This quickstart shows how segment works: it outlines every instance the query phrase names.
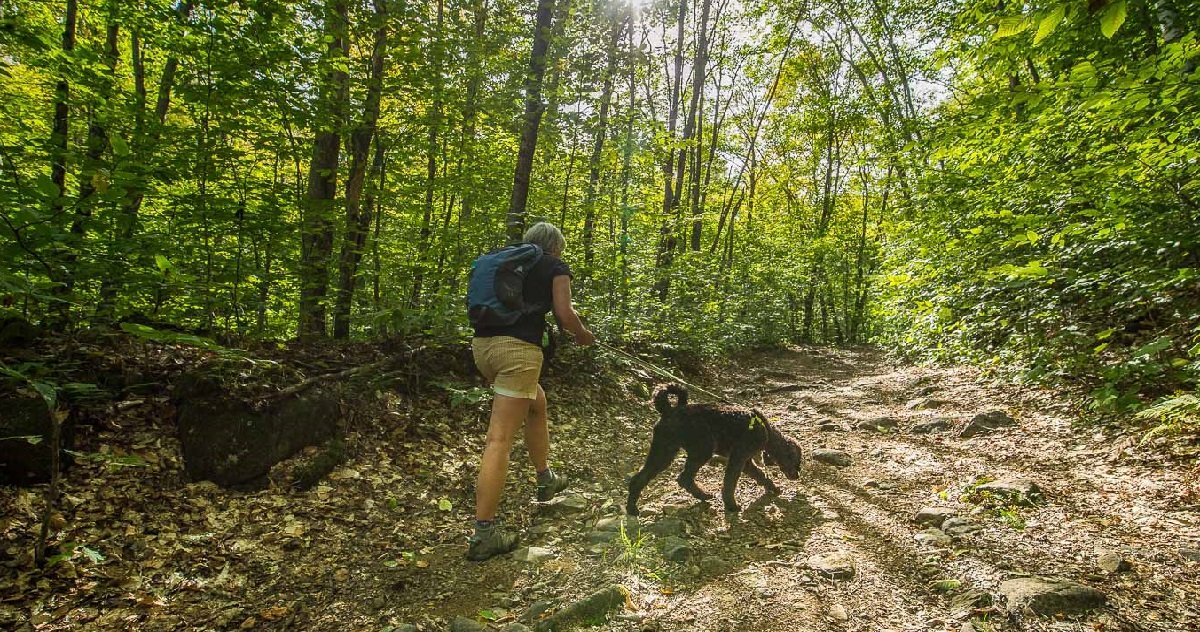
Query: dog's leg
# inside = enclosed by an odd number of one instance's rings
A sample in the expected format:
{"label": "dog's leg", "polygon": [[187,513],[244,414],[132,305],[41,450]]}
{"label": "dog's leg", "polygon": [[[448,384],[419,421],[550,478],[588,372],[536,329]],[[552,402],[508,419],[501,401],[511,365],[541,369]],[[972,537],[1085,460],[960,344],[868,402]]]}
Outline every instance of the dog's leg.
{"label": "dog's leg", "polygon": [[669,466],[680,449],[678,444],[665,438],[669,433],[656,428],[645,464],[631,479],[629,485],[629,494],[626,509],[627,514],[631,516],[638,516],[637,502],[646,484]]}
{"label": "dog's leg", "polygon": [[745,467],[750,461],[751,451],[735,448],[730,455],[725,472],[722,490],[722,495],[725,511],[730,512],[739,512],[741,508],[737,505],[735,495],[738,479]]}
{"label": "dog's leg", "polygon": [[780,494],[780,490],[769,478],[764,471],[757,466],[752,460],[747,460],[745,465],[744,472],[766,489],[771,494],[776,495]]}
{"label": "dog's leg", "polygon": [[709,501],[713,496],[705,492],[695,484],[695,477],[699,469],[712,458],[712,450],[711,446],[706,449],[700,448],[695,448],[688,453],[684,468],[676,480],[680,485],[696,498],[702,501]]}

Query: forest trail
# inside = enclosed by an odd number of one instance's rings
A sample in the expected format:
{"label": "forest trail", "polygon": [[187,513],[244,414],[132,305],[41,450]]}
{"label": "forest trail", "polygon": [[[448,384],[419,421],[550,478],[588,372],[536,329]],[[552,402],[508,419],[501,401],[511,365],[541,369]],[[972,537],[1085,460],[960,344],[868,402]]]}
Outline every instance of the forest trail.
{"label": "forest trail", "polygon": [[[625,596],[574,622],[608,630],[1187,630],[1200,621],[1200,514],[1182,467],[1150,461],[1129,441],[1071,428],[1068,410],[1047,394],[988,384],[967,370],[923,368],[891,363],[875,350],[802,349],[749,355],[709,371],[706,385],[762,409],[811,456],[816,448],[843,451],[852,462],[841,468],[809,460],[797,482],[767,468],[784,493],[771,498],[746,477],[738,485],[740,515],[726,515],[717,504],[697,503],[674,482],[680,462],[646,487],[640,519],[621,534],[626,477],[641,465],[656,416],[631,366],[616,383],[577,357],[564,362],[544,380],[551,399],[553,463],[575,481],[569,493],[544,507],[532,502],[534,484],[522,448],[515,449],[502,513],[522,535],[522,560],[507,556],[476,564],[463,559],[486,404],[446,414],[445,399],[406,400],[378,393],[384,414],[349,439],[351,458],[311,491],[232,492],[180,479],[178,447],[155,421],[113,429],[128,451],[148,455],[149,470],[78,467],[65,482],[65,535],[103,557],[78,555],[45,576],[24,569],[0,585],[0,628],[36,630],[312,629],[324,630],[481,630],[543,626],[585,596],[617,585]],[[1033,616],[999,598],[1001,582],[1030,576],[1051,577],[1098,589],[1106,604],[1067,619]],[[33,529],[36,490],[3,490],[7,537]],[[1029,507],[974,489],[982,481],[1032,481],[1042,492]],[[977,413],[1002,410],[1017,424],[968,438],[958,436]],[[924,507],[951,509],[959,520],[930,531],[913,518]],[[718,491],[722,466],[710,463],[697,477],[701,488]],[[1096,595],[1078,588],[1069,597],[1086,601]],[[1130,567],[1117,573],[1101,569],[1102,563]]]}

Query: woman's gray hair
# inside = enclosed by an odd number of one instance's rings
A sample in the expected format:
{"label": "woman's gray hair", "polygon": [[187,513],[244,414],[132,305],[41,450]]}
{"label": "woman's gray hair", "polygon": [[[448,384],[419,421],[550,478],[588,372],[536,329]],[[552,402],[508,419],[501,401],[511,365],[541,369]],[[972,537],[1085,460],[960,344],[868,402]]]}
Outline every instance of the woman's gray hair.
{"label": "woman's gray hair", "polygon": [[559,228],[547,222],[538,222],[531,227],[524,233],[523,240],[528,243],[537,244],[544,252],[555,253],[562,253],[565,249],[565,239]]}

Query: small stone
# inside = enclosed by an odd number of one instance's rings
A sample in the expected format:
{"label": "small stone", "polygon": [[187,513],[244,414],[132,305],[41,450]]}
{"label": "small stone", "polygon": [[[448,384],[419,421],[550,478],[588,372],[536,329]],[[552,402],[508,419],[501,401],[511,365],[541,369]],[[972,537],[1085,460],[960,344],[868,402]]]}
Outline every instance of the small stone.
{"label": "small stone", "polygon": [[816,427],[820,432],[841,432],[846,430],[845,427],[840,424],[831,422],[826,422],[828,423],[823,423]]}
{"label": "small stone", "polygon": [[699,569],[703,574],[711,576],[716,575],[721,575],[727,573],[731,570],[733,565],[728,561],[723,558],[718,556],[710,555],[703,558],[700,562]]}
{"label": "small stone", "polygon": [[956,511],[950,508],[932,507],[924,507],[917,512],[914,519],[915,522],[920,525],[936,527],[940,528],[947,519],[956,516]]}
{"label": "small stone", "polygon": [[855,428],[862,431],[868,431],[883,432],[894,431],[898,426],[898,420],[888,417],[881,417],[863,421],[856,424]]}
{"label": "small stone", "polygon": [[629,516],[610,516],[612,517],[602,518],[596,522],[595,527],[597,531],[613,532],[616,533],[620,531],[623,526],[627,534],[636,534],[640,528],[640,524],[637,517]]}
{"label": "small stone", "polygon": [[966,621],[962,623],[959,629],[959,632],[977,632],[975,626],[970,621]]}
{"label": "small stone", "polygon": [[939,529],[930,527],[914,535],[914,539],[920,543],[926,544],[940,548],[949,548],[953,542],[951,537]]}
{"label": "small stone", "polygon": [[682,520],[678,518],[668,517],[664,517],[645,527],[645,530],[659,537],[678,536],[686,534],[686,523]]}
{"label": "small stone", "polygon": [[1129,562],[1117,552],[1107,552],[1100,555],[1097,560],[1097,565],[1103,570],[1109,573],[1116,573],[1128,571],[1132,568]]}
{"label": "small stone", "polygon": [[840,622],[844,622],[849,620],[849,616],[844,607],[839,604],[835,604],[829,608],[829,616],[833,619]]}
{"label": "small stone", "polygon": [[1192,562],[1200,562],[1200,549],[1184,548],[1180,548],[1178,552],[1185,560]]}
{"label": "small stone", "polygon": [[811,456],[814,461],[838,467],[846,467],[851,465],[853,461],[850,455],[843,451],[824,448],[818,448],[811,451]]}
{"label": "small stone", "polygon": [[528,610],[522,618],[522,620],[531,623],[537,621],[543,613],[547,612],[552,606],[552,602],[545,600],[541,600],[531,604]]}
{"label": "small stone", "polygon": [[450,626],[450,632],[483,632],[487,630],[486,626],[479,623],[472,619],[460,616],[454,619]]}
{"label": "small stone", "polygon": [[563,495],[557,496],[545,503],[546,506],[555,508],[563,512],[572,513],[578,512],[587,509],[590,505],[589,500],[581,494],[575,493],[568,493]]}
{"label": "small stone", "polygon": [[986,483],[975,488],[975,492],[989,494],[1007,502],[1019,505],[1032,505],[1042,498],[1042,491],[1036,483],[1026,479],[1006,479]]}
{"label": "small stone", "polygon": [[1082,614],[1104,605],[1106,598],[1102,592],[1090,587],[1063,581],[1053,581],[1028,577],[1006,580],[1000,584],[1000,593],[1005,596],[1010,611],[1028,609],[1039,615],[1045,616]]}
{"label": "small stone", "polygon": [[940,418],[930,421],[921,423],[914,426],[910,431],[914,434],[927,434],[946,431],[950,428],[950,422],[945,419]]}
{"label": "small stone", "polygon": [[1000,428],[1014,426],[1018,424],[1004,411],[994,410],[976,415],[964,428],[959,435],[962,438],[968,438],[979,435],[990,433]]}
{"label": "small stone", "polygon": [[555,556],[552,550],[542,547],[534,547],[524,547],[517,550],[512,554],[512,558],[518,561],[529,562],[539,562],[554,558]]}
{"label": "small stone", "polygon": [[956,594],[951,600],[951,612],[956,613],[969,612],[976,609],[981,609],[990,607],[994,601],[993,596],[989,593],[977,590],[969,590]]}
{"label": "small stone", "polygon": [[941,528],[944,532],[952,536],[961,536],[983,529],[982,525],[977,524],[966,518],[956,517],[950,517],[942,523]]}
{"label": "small stone", "polygon": [[831,553],[810,556],[807,561],[809,568],[827,577],[838,579],[848,579],[853,577],[855,573],[855,563],[849,552],[843,551],[836,551]]}
{"label": "small stone", "polygon": [[666,560],[677,562],[685,562],[690,557],[692,552],[691,547],[687,540],[676,536],[669,536],[664,539],[663,546],[663,555]]}

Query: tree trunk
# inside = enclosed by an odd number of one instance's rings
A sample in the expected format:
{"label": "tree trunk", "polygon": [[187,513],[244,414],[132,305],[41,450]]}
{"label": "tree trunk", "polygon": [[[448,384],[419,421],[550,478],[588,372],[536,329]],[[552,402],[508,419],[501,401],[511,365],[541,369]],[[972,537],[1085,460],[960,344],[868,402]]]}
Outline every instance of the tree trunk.
{"label": "tree trunk", "polygon": [[66,259],[64,284],[67,293],[73,289],[78,275],[77,262],[84,243],[88,223],[92,215],[93,203],[92,197],[98,190],[99,180],[102,176],[101,159],[109,147],[109,139],[104,114],[97,112],[97,108],[107,108],[113,86],[118,58],[119,17],[116,4],[110,4],[104,51],[107,74],[102,80],[101,86],[97,89],[95,102],[89,106],[89,116],[85,155],[79,178],[79,193],[75,205],[74,217],[70,229],[70,246]]}
{"label": "tree trunk", "polygon": [[[69,63],[76,44],[77,0],[67,0],[61,48],[65,61],[59,62],[64,66],[55,87],[53,123],[48,147],[51,166],[51,173],[50,177],[56,191],[49,203],[50,217],[56,220],[63,213],[66,193],[67,162],[69,155],[69,110],[70,86],[65,68]],[[59,295],[64,295],[70,291],[69,271],[60,259],[51,276],[51,281],[55,283],[54,292]],[[58,317],[64,327],[69,319],[67,313],[69,303],[63,300],[60,304]],[[69,252],[61,253],[70,257]]]}
{"label": "tree trunk", "polygon": [[443,85],[442,51],[443,43],[444,1],[437,0],[437,14],[432,55],[434,96],[428,118],[426,154],[426,179],[422,221],[412,287],[409,304],[412,309],[419,308],[423,291],[424,279],[432,231],[434,199],[437,183],[439,139],[443,105],[441,96]]}
{"label": "tree trunk", "polygon": [[326,337],[326,297],[329,279],[329,265],[332,252],[334,227],[333,223],[340,149],[340,133],[344,124],[344,111],[349,98],[348,74],[341,65],[348,56],[348,0],[327,0],[324,30],[328,43],[324,61],[328,69],[320,88],[321,93],[315,132],[313,155],[309,169],[307,198],[302,215],[301,256],[299,273],[300,289],[298,335],[302,340]]}
{"label": "tree trunk", "polygon": [[[333,319],[333,338],[343,339],[349,336],[352,304],[359,266],[362,257],[366,234],[371,222],[370,208],[364,208],[360,201],[367,175],[368,154],[374,137],[379,116],[383,77],[385,70],[387,46],[387,13],[385,0],[373,0],[376,25],[371,60],[371,67],[362,120],[350,134],[351,163],[346,186],[346,214],[344,238],[339,259],[339,281]],[[383,145],[376,141],[375,166],[381,165],[383,160]]]}
{"label": "tree trunk", "polygon": [[689,114],[690,127],[694,127],[695,145],[691,150],[694,155],[690,171],[689,196],[689,203],[692,216],[692,223],[690,244],[692,251],[699,251],[703,219],[703,210],[700,205],[701,189],[700,183],[703,145],[703,116],[701,111],[703,107],[703,96],[708,58],[708,23],[712,0],[702,0],[702,8],[693,73],[692,110]]}
{"label": "tree trunk", "polygon": [[518,241],[524,233],[527,202],[534,155],[536,150],[538,130],[544,109],[541,98],[542,84],[546,68],[546,59],[550,40],[553,12],[556,0],[539,0],[536,13],[534,32],[528,72],[524,82],[526,98],[522,130],[512,192],[506,218],[506,234],[510,241]]}
{"label": "tree trunk", "polygon": [[463,136],[460,150],[461,164],[459,180],[462,186],[460,220],[467,223],[472,217],[476,200],[478,171],[475,161],[475,154],[478,94],[482,83],[484,73],[483,68],[485,53],[483,49],[487,15],[486,0],[475,0],[472,6],[474,21],[474,38],[468,51],[468,68],[469,76],[463,113]]}
{"label": "tree trunk", "polygon": [[673,254],[675,247],[674,226],[674,215],[677,204],[675,180],[675,138],[679,115],[679,107],[682,99],[683,51],[687,6],[687,0],[681,0],[678,5],[676,43],[673,84],[668,117],[667,141],[670,143],[663,166],[664,182],[664,195],[662,221],[656,260],[656,269],[659,277],[655,284],[654,291],[660,301],[665,301],[669,292],[670,280],[666,273],[673,261]]}
{"label": "tree trunk", "polygon": [[606,53],[607,59],[603,74],[598,116],[591,156],[589,162],[589,177],[585,197],[585,221],[583,234],[585,267],[583,272],[585,276],[589,275],[592,268],[594,255],[594,234],[596,193],[600,176],[600,165],[607,133],[607,126],[614,81],[617,47],[628,20],[628,16],[622,16],[613,23]]}
{"label": "tree trunk", "polygon": [[[139,44],[136,40],[132,45],[137,103],[135,145],[134,150],[143,169],[145,162],[153,153],[165,123],[179,61],[178,57],[172,56],[167,59],[161,76],[155,105],[154,118],[156,123],[146,135],[144,123],[147,94],[145,83],[144,55]],[[137,228],[138,214],[144,199],[145,190],[139,179],[135,179],[128,187],[126,197],[122,206],[115,245],[117,253],[126,254]],[[95,314],[96,320],[107,321],[114,319],[115,301],[124,280],[124,272],[129,266],[119,266],[107,275],[102,282]],[[182,25],[192,13],[194,3],[190,0],[181,5],[176,14],[177,24]]]}

